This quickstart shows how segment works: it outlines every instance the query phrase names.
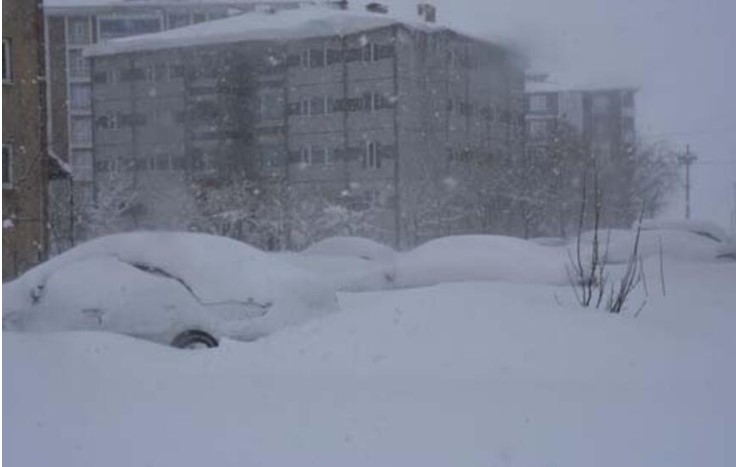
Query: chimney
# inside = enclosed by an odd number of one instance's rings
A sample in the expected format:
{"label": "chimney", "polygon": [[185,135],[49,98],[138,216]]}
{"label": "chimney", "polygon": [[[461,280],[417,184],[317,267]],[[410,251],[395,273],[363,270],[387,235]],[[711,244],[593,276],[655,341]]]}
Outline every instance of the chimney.
{"label": "chimney", "polygon": [[418,14],[425,22],[430,23],[436,23],[436,8],[434,5],[427,3],[421,3],[417,5],[417,10]]}
{"label": "chimney", "polygon": [[366,7],[365,7],[368,12],[382,14],[387,14],[389,10],[388,6],[385,5],[380,3],[374,2],[366,5]]}

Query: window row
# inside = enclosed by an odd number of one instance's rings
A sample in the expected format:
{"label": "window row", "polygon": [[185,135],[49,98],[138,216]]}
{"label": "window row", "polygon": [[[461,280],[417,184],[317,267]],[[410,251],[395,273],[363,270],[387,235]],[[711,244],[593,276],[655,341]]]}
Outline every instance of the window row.
{"label": "window row", "polygon": [[306,166],[325,165],[329,165],[334,163],[339,160],[359,161],[363,169],[377,169],[381,167],[383,161],[389,159],[394,159],[396,155],[396,146],[392,144],[383,144],[376,141],[366,141],[361,144],[347,147],[334,147],[330,148],[319,145],[305,145],[298,151],[290,153],[289,162],[294,163],[299,163]]}
{"label": "window row", "polygon": [[[178,63],[162,63],[111,70],[101,70],[94,73],[93,80],[96,84],[112,84],[124,82],[139,81],[157,82],[170,81],[183,78],[187,72],[194,78],[217,78],[223,69],[228,65],[216,56],[202,56],[197,64],[188,69]],[[343,51],[330,49],[308,49],[299,54],[286,57],[286,66],[300,66],[304,68],[318,68],[337,63],[359,61],[366,62],[374,62],[394,56],[395,50],[394,45],[367,44],[365,47]],[[68,53],[70,76],[78,78],[89,78],[89,61],[83,57],[81,49],[71,49]],[[277,67],[283,65],[283,61],[269,55],[265,60],[269,67]]]}
{"label": "window row", "polygon": [[466,117],[478,117],[491,122],[499,122],[505,124],[524,125],[524,115],[519,112],[514,112],[508,109],[502,109],[493,105],[484,105],[459,99],[447,99],[447,112],[454,113]]}
{"label": "window row", "polygon": [[133,113],[111,112],[96,118],[95,123],[97,128],[107,130],[114,130],[136,126],[155,125],[172,125],[184,122],[184,111],[175,111],[168,109],[155,109],[146,113]]}
{"label": "window row", "polygon": [[95,161],[95,169],[98,173],[117,172],[154,171],[183,170],[208,170],[211,166],[211,160],[205,155],[194,155],[187,158],[182,156],[175,156],[171,154],[159,154],[150,157],[132,158],[124,158],[101,160]]}
{"label": "window row", "polygon": [[180,79],[184,76],[185,70],[183,65],[175,63],[169,64],[159,64],[142,67],[136,67],[111,70],[100,70],[95,72],[92,78],[95,84],[111,84],[137,81],[158,82],[171,81]]}
{"label": "window row", "polygon": [[300,54],[287,56],[287,66],[298,66],[305,69],[310,68],[320,68],[335,64],[358,62],[370,63],[394,57],[396,52],[394,44],[386,44],[368,43],[361,47],[344,49],[317,48],[313,49],[305,49]]}
{"label": "window row", "polygon": [[339,112],[346,112],[363,111],[372,112],[384,109],[391,109],[395,107],[397,99],[392,96],[388,96],[381,93],[373,92],[371,93],[364,93],[361,97],[345,98],[321,97],[304,97],[298,102],[290,103],[288,107],[288,114],[291,116],[317,116]]}

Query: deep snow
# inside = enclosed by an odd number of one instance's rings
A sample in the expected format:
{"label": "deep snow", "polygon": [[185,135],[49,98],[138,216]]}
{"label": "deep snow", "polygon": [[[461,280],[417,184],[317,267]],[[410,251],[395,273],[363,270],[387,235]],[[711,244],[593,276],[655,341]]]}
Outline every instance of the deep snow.
{"label": "deep snow", "polygon": [[644,297],[637,295],[624,316],[579,309],[567,287],[496,282],[452,283],[423,288],[340,295],[342,312],[248,345],[229,340],[213,351],[184,352],[121,336],[94,333],[30,335],[4,333],[4,461],[11,466],[168,466],[172,465],[263,466],[303,465],[338,466],[727,466],[736,465],[734,341],[736,322],[736,263],[686,263],[665,259],[667,294],[664,298],[658,284],[658,261],[648,261],[649,302],[637,319],[632,311]]}

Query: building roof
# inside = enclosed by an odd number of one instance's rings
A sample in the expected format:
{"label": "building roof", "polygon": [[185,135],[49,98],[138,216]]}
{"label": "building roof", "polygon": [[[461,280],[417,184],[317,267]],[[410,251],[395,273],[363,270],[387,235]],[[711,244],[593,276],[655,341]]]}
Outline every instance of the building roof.
{"label": "building roof", "polygon": [[169,8],[210,8],[219,6],[224,7],[235,7],[266,5],[276,5],[283,4],[287,5],[314,4],[314,0],[43,0],[43,6],[46,14],[73,14],[83,11],[107,11],[112,10],[116,11]]}
{"label": "building roof", "polygon": [[624,80],[618,80],[594,78],[589,77],[587,78],[568,76],[560,74],[554,74],[552,75],[542,75],[533,80],[527,79],[525,86],[525,92],[530,93],[547,93],[570,92],[594,92],[617,91],[637,91],[638,87],[629,83]]}
{"label": "building roof", "polygon": [[286,10],[275,13],[251,13],[162,32],[112,40],[96,44],[87,48],[85,52],[87,56],[98,56],[206,45],[250,41],[278,41],[282,42],[312,38],[349,35],[389,26],[400,25],[416,30],[435,31],[447,30],[447,28],[419,20],[413,21],[401,20],[385,14],[376,14],[363,11],[348,11],[320,8],[303,8],[295,10]]}

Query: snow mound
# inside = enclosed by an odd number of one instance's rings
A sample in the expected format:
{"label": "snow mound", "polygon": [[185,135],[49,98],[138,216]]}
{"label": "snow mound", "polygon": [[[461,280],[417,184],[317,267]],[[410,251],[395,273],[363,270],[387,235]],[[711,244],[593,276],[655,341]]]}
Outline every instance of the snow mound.
{"label": "snow mound", "polygon": [[367,260],[390,261],[394,261],[396,257],[396,253],[392,248],[372,240],[366,238],[356,237],[337,236],[324,239],[315,243],[301,252],[302,254],[309,255],[315,255],[356,258]]}
{"label": "snow mound", "polygon": [[[719,242],[726,242],[730,240],[730,237],[726,231],[716,224],[708,221],[688,220],[649,219],[641,221],[641,229],[646,231],[651,230],[672,230],[689,232],[703,236]],[[635,230],[637,226],[635,222],[633,229]]]}
{"label": "snow mound", "polygon": [[396,269],[396,285],[402,287],[426,286],[444,282],[475,281],[502,281],[561,285],[567,283],[565,268],[565,256],[562,249],[541,246],[529,241],[516,238],[500,236],[469,235],[446,237],[430,241],[399,257]]}
{"label": "snow mound", "polygon": [[[689,232],[673,230],[642,230],[640,234],[639,247],[639,253],[642,258],[659,255],[661,244],[661,250],[664,257],[687,261],[697,261],[701,262],[715,261],[718,255],[719,243],[710,238]],[[627,262],[632,252],[636,236],[635,230],[623,235],[618,235],[608,244],[608,263],[622,263]],[[605,250],[605,238],[601,238],[601,249]]]}

